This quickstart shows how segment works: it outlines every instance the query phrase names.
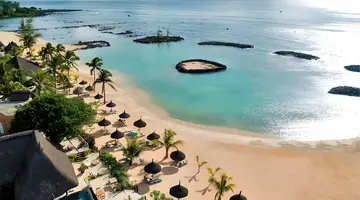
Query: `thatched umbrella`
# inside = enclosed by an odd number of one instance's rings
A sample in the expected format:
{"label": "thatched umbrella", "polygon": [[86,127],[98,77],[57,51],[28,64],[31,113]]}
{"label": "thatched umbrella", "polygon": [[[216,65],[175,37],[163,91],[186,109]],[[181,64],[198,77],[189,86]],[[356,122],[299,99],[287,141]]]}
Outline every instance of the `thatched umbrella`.
{"label": "thatched umbrella", "polygon": [[98,93],[98,94],[93,97],[97,100],[98,100],[104,97]]}
{"label": "thatched umbrella", "polygon": [[111,125],[111,122],[107,120],[105,118],[99,122],[98,123],[99,126],[103,126],[105,130],[105,127]]}
{"label": "thatched umbrella", "polygon": [[106,103],[106,107],[107,107],[111,108],[110,112],[112,112],[112,108],[116,106],[116,104],[111,101],[107,104]]}
{"label": "thatched umbrella", "polygon": [[147,138],[147,139],[152,141],[153,140],[158,140],[160,138],[160,134],[159,136],[154,130],[154,132],[148,135]]}
{"label": "thatched umbrella", "polygon": [[65,87],[66,89],[70,89],[70,88],[74,87],[74,85],[70,83],[68,83]]}
{"label": "thatched umbrella", "polygon": [[111,138],[116,139],[120,139],[124,137],[124,133],[119,131],[117,128],[111,135]]}
{"label": "thatched umbrella", "polygon": [[89,84],[85,89],[85,90],[90,92],[94,91],[94,87]]}
{"label": "thatched umbrella", "polygon": [[247,199],[244,195],[240,194],[243,192],[241,191],[240,190],[239,194],[236,194],[229,198],[231,199],[228,200],[247,200]]}
{"label": "thatched umbrella", "polygon": [[120,118],[122,119],[126,119],[130,117],[130,114],[126,113],[125,109],[124,112],[119,115]]}
{"label": "thatched umbrella", "polygon": [[142,135],[144,134],[141,134],[140,129],[146,127],[146,125],[147,125],[145,121],[144,122],[140,116],[140,119],[134,122],[133,125],[138,128],[138,132]]}
{"label": "thatched umbrella", "polygon": [[169,191],[170,195],[178,199],[183,198],[188,196],[188,189],[183,186],[182,187],[179,180],[179,184],[172,187],[171,187]]}
{"label": "thatched umbrella", "polygon": [[179,162],[185,159],[186,157],[186,155],[182,152],[178,150],[175,151],[174,151],[170,154],[170,158],[175,161],[178,162]]}
{"label": "thatched umbrella", "polygon": [[160,165],[156,163],[152,160],[152,162],[148,164],[144,167],[144,170],[146,173],[155,174],[159,173],[161,171],[161,167]]}
{"label": "thatched umbrella", "polygon": [[73,90],[73,94],[78,95],[79,98],[79,95],[83,93],[83,89],[81,87],[77,87],[77,88]]}
{"label": "thatched umbrella", "polygon": [[87,84],[87,81],[83,80],[82,81],[78,83],[81,85],[82,85],[82,86]]}

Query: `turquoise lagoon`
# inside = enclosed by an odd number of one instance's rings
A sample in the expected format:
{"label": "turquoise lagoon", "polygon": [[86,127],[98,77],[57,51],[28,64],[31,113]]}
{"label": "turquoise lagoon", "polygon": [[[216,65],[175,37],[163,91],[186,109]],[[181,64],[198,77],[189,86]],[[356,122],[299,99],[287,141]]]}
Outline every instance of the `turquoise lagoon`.
{"label": "turquoise lagoon", "polygon": [[[75,43],[80,40],[105,40],[111,42],[111,47],[78,52],[82,59],[86,62],[96,56],[103,58],[108,69],[117,70],[131,77],[132,84],[148,93],[155,104],[167,111],[169,115],[175,118],[196,123],[234,128],[267,134],[277,135],[285,139],[314,140],[354,138],[360,136],[360,98],[331,95],[326,92],[333,87],[344,85],[360,87],[360,75],[346,71],[344,65],[360,63],[360,10],[355,8],[354,1],[348,0],[315,1],[299,0],[230,0],[144,0],[122,1],[30,1],[22,0],[21,4],[47,8],[65,8],[84,9],[80,12],[67,13],[35,18],[35,25],[40,28],[95,24],[115,27],[114,32],[130,30],[141,36],[154,34],[158,28],[165,32],[168,28],[172,34],[184,36],[185,42],[147,45],[134,43],[131,38],[103,33],[95,28],[50,29],[42,32],[45,39],[56,42]],[[200,58],[213,60],[228,65],[226,72],[206,75],[191,75],[179,74],[174,67],[181,59]],[[216,40],[252,44],[256,48],[244,50],[224,47],[198,46],[197,41]],[[317,61],[309,61],[273,55],[275,50],[292,50],[310,53],[322,58]],[[15,30],[17,26],[17,18],[0,21],[1,30]]]}

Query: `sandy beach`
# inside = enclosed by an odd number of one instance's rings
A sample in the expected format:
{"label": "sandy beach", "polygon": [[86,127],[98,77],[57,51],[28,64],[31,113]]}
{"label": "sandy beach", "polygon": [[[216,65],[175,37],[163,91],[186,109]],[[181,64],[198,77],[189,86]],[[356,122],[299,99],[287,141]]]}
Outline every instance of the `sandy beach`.
{"label": "sandy beach", "polygon": [[[222,171],[233,177],[233,181],[236,185],[235,194],[242,190],[244,195],[250,200],[301,200],[305,199],[320,200],[360,200],[360,192],[357,188],[360,184],[360,143],[356,140],[300,142],[296,141],[283,141],[279,138],[239,130],[201,125],[194,124],[169,117],[166,112],[152,103],[149,95],[133,87],[131,83],[131,78],[116,71],[112,71],[117,92],[113,91],[110,87],[106,88],[106,99],[117,104],[116,109],[117,113],[105,116],[108,120],[116,124],[107,129],[111,132],[115,130],[119,114],[125,109],[131,116],[127,121],[127,127],[119,129],[138,130],[131,124],[141,117],[148,125],[140,131],[146,135],[154,131],[162,135],[165,128],[173,129],[178,134],[177,139],[184,140],[185,144],[178,148],[185,153],[189,164],[177,170],[169,167],[170,159],[161,161],[166,152],[164,148],[154,151],[146,151],[140,157],[145,159],[145,164],[153,159],[161,164],[164,170],[160,175],[163,181],[158,184],[150,186],[149,190],[159,190],[167,194],[170,187],[176,184],[181,180],[182,185],[189,189],[189,196],[185,199],[192,200],[208,200],[214,198],[215,192],[212,188],[206,191],[208,175],[205,167],[221,167]],[[95,125],[87,132],[96,136],[96,146],[101,147],[111,139],[109,135],[105,136],[98,134],[100,127]],[[82,60],[79,64],[79,70],[80,80],[93,81],[93,77],[89,74],[89,68],[82,63],[89,62]],[[130,179],[138,181],[143,177],[142,165],[129,170]],[[14,33],[8,33],[0,32],[0,39],[5,45],[11,41],[17,42]],[[209,162],[195,178],[191,178],[197,170],[196,156]],[[94,102],[93,96],[98,92],[94,92],[90,97],[84,98],[88,102]],[[118,151],[113,153],[118,159],[122,158],[122,153]],[[37,48],[42,46],[47,41],[39,40]],[[225,193],[224,199],[228,199],[233,193]],[[66,45],[66,49],[70,50],[75,47]],[[139,192],[145,193],[146,188],[142,188]],[[108,108],[102,105],[99,110]],[[124,138],[120,140],[125,145]],[[95,88],[99,91],[100,85]]]}

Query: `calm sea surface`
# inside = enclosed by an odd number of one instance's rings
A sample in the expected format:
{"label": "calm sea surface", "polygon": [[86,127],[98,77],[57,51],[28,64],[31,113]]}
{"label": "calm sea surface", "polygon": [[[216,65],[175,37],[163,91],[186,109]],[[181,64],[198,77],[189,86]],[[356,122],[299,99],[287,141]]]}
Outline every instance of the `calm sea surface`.
{"label": "calm sea surface", "polygon": [[[141,36],[153,34],[159,29],[165,32],[168,28],[171,34],[184,36],[186,41],[179,43],[146,45],[133,43],[131,38],[103,33],[96,28],[51,29],[47,31],[42,31],[44,38],[55,42],[74,43],[79,41],[100,39],[109,41],[112,46],[108,48],[97,49],[79,52],[82,59],[87,61],[96,56],[103,58],[106,66],[111,69],[120,71],[130,76],[136,86],[150,94],[155,104],[165,109],[172,117],[196,123],[207,124],[278,135],[286,139],[313,140],[354,138],[360,136],[360,98],[331,95],[326,92],[333,87],[344,85],[360,87],[360,74],[346,71],[342,66],[352,64],[360,64],[360,6],[358,0],[199,0],[180,0],[78,1],[31,1],[21,0],[22,5],[49,8],[83,9],[84,11],[40,17],[35,19],[36,28],[45,28],[94,24],[115,27],[114,32],[130,30]],[[181,59],[200,58],[213,60],[228,65],[228,70],[222,73],[195,76],[180,74],[173,68]],[[245,50],[223,47],[198,46],[197,41],[216,40],[252,44],[256,48]],[[317,61],[309,61],[273,55],[274,50],[292,50],[310,53],[322,58]],[[1,30],[17,30],[18,18],[0,21]]]}

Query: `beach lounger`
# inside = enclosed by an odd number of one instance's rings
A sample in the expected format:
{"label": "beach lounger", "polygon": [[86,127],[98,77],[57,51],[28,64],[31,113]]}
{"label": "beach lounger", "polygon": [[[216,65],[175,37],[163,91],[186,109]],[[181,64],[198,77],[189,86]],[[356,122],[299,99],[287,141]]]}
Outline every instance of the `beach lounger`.
{"label": "beach lounger", "polygon": [[91,166],[94,166],[100,163],[100,160],[96,159],[91,162]]}
{"label": "beach lounger", "polygon": [[150,185],[151,185],[162,182],[162,179],[158,178],[152,180],[150,179],[145,178],[143,181],[143,183]]}
{"label": "beach lounger", "polygon": [[105,199],[105,193],[104,189],[100,188],[96,188],[96,194],[97,198],[102,200]]}

